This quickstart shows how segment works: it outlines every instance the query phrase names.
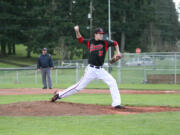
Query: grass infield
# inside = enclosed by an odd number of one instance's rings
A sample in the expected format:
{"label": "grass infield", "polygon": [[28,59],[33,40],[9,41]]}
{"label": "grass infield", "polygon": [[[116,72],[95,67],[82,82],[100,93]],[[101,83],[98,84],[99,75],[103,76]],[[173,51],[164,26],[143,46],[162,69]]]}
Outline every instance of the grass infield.
{"label": "grass infield", "polygon": [[93,116],[71,116],[49,117],[0,117],[1,126],[0,127],[0,135],[55,135],[59,134],[60,135],[176,135],[180,134],[179,126],[180,122],[180,113],[176,112],[169,112],[165,113],[144,114],[128,115],[115,115]]}
{"label": "grass infield", "polygon": [[[126,89],[137,90],[180,90],[180,85],[166,84],[118,84],[118,88],[120,89],[124,89],[128,90]],[[42,86],[42,84],[17,84],[19,83],[15,84],[8,84],[4,83],[6,84],[0,84],[0,89],[9,89],[14,88],[12,89],[19,88],[41,88]],[[109,88],[106,84],[102,83],[91,83],[85,88],[92,89],[109,89]],[[56,88],[68,88],[68,87],[73,85],[75,83],[68,83],[62,84],[64,83],[56,84],[54,82],[53,87]]]}
{"label": "grass infield", "polygon": [[[163,106],[180,107],[180,94],[162,94],[152,95],[148,94],[142,95],[143,94],[137,95],[128,95],[125,94],[121,95],[122,100],[122,104],[126,105],[135,106]],[[110,94],[76,94],[63,99],[62,100],[62,101],[78,103],[91,104],[107,105],[111,105],[111,98]],[[16,95],[0,96],[0,104],[7,104],[16,102],[29,101],[48,100],[50,99],[52,95],[48,95],[50,94],[46,95]]]}

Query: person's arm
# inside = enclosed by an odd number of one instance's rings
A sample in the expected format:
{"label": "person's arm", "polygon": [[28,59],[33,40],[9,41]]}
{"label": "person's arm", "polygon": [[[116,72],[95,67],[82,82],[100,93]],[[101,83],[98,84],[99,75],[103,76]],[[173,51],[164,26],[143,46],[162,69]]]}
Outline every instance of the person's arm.
{"label": "person's arm", "polygon": [[120,52],[118,43],[115,41],[114,41],[116,53],[116,56],[121,56],[121,53]]}
{"label": "person's arm", "polygon": [[116,51],[116,52],[113,58],[110,59],[109,62],[110,63],[112,64],[116,62],[120,59],[122,58],[122,56],[120,52],[118,43],[115,41],[109,41],[111,42],[110,45],[110,46],[114,46]]}
{"label": "person's arm", "polygon": [[82,37],[79,31],[79,26],[77,24],[74,28],[76,35],[77,40],[78,39]]}
{"label": "person's arm", "polygon": [[79,43],[83,43],[87,45],[88,49],[89,47],[90,39],[84,39],[84,37],[80,34],[79,30],[79,26],[77,24],[74,28],[76,35],[77,40],[78,38]]}
{"label": "person's arm", "polygon": [[40,56],[38,59],[37,66],[37,70],[40,71]]}
{"label": "person's arm", "polygon": [[51,69],[51,71],[54,67],[54,65],[51,55],[49,55],[49,64],[51,65],[49,65]]}
{"label": "person's arm", "polygon": [[77,40],[78,38],[79,43],[83,43],[84,41],[84,39],[80,33],[79,28],[79,26],[77,24],[74,28],[76,35]]}
{"label": "person's arm", "polygon": [[115,52],[116,50],[115,54],[114,58],[115,57],[117,56],[122,57],[121,52],[120,54],[119,46],[117,41],[109,40],[104,42],[107,42],[109,48],[110,47],[112,46],[115,47]]}

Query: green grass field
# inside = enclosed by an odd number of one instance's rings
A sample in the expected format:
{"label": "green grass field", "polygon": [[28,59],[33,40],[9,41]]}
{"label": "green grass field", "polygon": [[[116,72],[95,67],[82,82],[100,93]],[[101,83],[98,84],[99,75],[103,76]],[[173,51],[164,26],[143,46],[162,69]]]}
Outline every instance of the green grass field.
{"label": "green grass field", "polygon": [[[41,78],[41,73],[34,70],[24,70],[20,71],[0,71],[0,88],[14,88],[18,87],[20,88],[24,88],[29,87],[27,88],[36,87],[42,87]],[[119,87],[119,88],[126,89],[158,89],[163,90],[161,89],[168,90],[180,90],[180,85],[166,84],[142,84],[144,77],[142,71],[137,72],[133,71],[129,72],[128,71],[122,72],[122,81],[120,84],[119,80],[118,75],[116,70],[113,70],[112,74],[115,79],[117,80]],[[54,87],[65,88],[72,85],[76,83],[76,70],[74,69],[61,69],[57,70],[53,70],[52,73],[52,80]],[[97,81],[94,81],[88,85],[88,88],[108,88],[108,86],[101,81],[99,80],[95,80]],[[79,69],[78,80],[83,76],[84,72],[84,68],[80,68],[82,69]]]}
{"label": "green grass field", "polygon": [[[133,94],[123,95],[125,94],[121,95],[122,100],[122,104],[133,106],[163,106],[180,107],[180,94],[161,94],[153,95],[149,94],[141,95],[143,94],[137,95]],[[91,104],[107,105],[111,105],[111,96],[108,94],[77,94],[61,100],[62,101],[78,103]],[[0,104],[7,104],[17,102],[28,101],[32,101],[49,100],[53,96],[48,94],[49,95],[18,95],[0,96]]]}
{"label": "green grass field", "polygon": [[[14,117],[0,116],[0,135],[50,135],[58,135],[56,134],[65,135],[120,135],[118,134],[129,135],[176,135],[180,134],[179,126],[180,122],[180,112],[165,112],[163,113],[151,113],[128,115],[112,115],[90,116],[70,116],[48,117],[25,117],[21,116],[19,117]],[[146,106],[153,105],[176,106],[180,107],[180,95],[163,95],[160,94],[156,95],[122,95],[122,99],[124,104],[139,106],[140,105]],[[111,99],[110,95],[104,94],[77,94],[64,99],[62,100],[67,102],[86,103],[91,104],[110,105],[111,103]],[[48,100],[52,95],[10,95],[8,96],[0,96],[0,103],[3,104],[25,101]]]}
{"label": "green grass field", "polygon": [[176,135],[180,134],[179,126],[180,122],[180,113],[176,112],[170,112],[166,113],[144,114],[120,116],[122,115],[96,116],[71,116],[49,117],[0,117],[0,122],[3,123],[0,127],[0,134],[3,135],[58,135],[56,134],[63,135]]}
{"label": "green grass field", "polygon": [[[9,55],[4,57],[0,57],[0,60],[7,61],[8,63],[8,64],[5,62],[0,62],[0,68],[6,68],[17,67],[21,67],[21,65],[24,66],[22,65],[27,66],[31,66],[36,64],[37,63],[37,59],[40,54],[39,52],[39,54],[31,53],[31,58],[27,58],[26,55],[26,49],[27,47],[21,44],[17,45],[16,46],[16,55]],[[58,59],[58,56],[56,55],[54,55],[52,56],[54,60]]]}
{"label": "green grass field", "polygon": [[[129,90],[127,89],[134,90],[180,90],[180,85],[161,84],[118,84],[118,88],[123,90]],[[30,83],[5,83],[0,85],[0,89],[8,89],[25,88],[41,88],[42,86],[42,84],[40,83],[36,84]],[[98,83],[94,82],[95,83],[91,83],[85,88],[90,89],[109,89],[109,88],[106,84],[102,83]],[[73,85],[75,83],[62,83],[56,84],[57,83],[53,84],[54,89],[55,88],[59,88],[63,89],[68,88],[68,87]]]}
{"label": "green grass field", "polygon": [[6,65],[6,68],[13,67],[20,67],[17,65],[21,65],[21,64],[23,65],[30,66],[34,64],[36,64],[37,59],[38,55],[36,54],[32,54],[32,57],[31,58],[27,58],[26,55],[26,47],[23,45],[16,45],[16,55],[10,55],[3,57],[0,58],[0,60],[7,61],[8,61],[9,64],[8,64],[5,62],[0,62],[0,68],[5,68]]}

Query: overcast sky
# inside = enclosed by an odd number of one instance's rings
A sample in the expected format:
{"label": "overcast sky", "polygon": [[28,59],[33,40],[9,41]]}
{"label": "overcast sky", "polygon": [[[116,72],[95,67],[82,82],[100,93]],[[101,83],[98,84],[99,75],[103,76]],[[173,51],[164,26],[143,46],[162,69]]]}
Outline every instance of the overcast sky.
{"label": "overcast sky", "polygon": [[178,7],[180,4],[180,0],[172,0],[174,1],[176,5],[176,9],[178,10],[179,16],[179,22],[180,20],[180,9],[179,11]]}
{"label": "overcast sky", "polygon": [[178,4],[179,6],[180,0],[172,0],[175,2],[176,6],[177,9]]}

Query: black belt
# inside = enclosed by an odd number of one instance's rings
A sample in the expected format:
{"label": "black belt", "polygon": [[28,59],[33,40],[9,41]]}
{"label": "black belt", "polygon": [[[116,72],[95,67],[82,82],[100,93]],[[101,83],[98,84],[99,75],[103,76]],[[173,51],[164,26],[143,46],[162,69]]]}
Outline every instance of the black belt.
{"label": "black belt", "polygon": [[90,64],[90,68],[91,67],[99,69],[103,67],[101,66],[97,66]]}

